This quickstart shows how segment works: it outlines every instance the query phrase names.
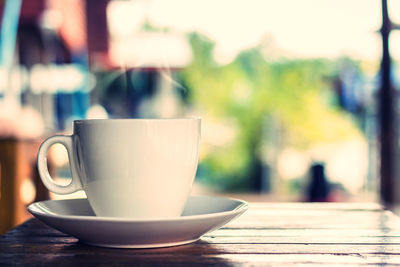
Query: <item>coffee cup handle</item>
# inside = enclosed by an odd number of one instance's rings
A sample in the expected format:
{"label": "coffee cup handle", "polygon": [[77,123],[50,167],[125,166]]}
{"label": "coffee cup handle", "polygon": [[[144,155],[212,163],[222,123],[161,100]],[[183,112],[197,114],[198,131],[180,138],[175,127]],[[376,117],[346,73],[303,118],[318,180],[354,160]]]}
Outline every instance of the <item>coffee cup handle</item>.
{"label": "coffee cup handle", "polygon": [[[41,145],[39,149],[37,158],[39,175],[40,175],[42,181],[49,191],[58,194],[69,194],[77,191],[83,188],[80,180],[73,155],[72,136],[55,135],[46,139]],[[52,145],[57,143],[63,145],[67,150],[69,161],[70,168],[72,176],[72,181],[67,185],[62,185],[56,184],[50,175],[48,170],[47,161],[47,154],[48,150]]]}

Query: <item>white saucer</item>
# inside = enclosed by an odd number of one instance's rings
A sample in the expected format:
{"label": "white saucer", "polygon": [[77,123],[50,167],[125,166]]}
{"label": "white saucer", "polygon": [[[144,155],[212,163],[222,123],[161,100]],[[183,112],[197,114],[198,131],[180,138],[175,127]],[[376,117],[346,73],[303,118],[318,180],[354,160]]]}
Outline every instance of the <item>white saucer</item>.
{"label": "white saucer", "polygon": [[163,219],[137,220],[123,218],[103,217],[99,217],[95,216],[86,199],[51,200],[34,203],[28,206],[28,211],[38,219],[52,227],[77,238],[82,242],[92,245],[105,247],[128,248],[148,248],[172,246],[194,242],[207,232],[217,229],[241,214],[247,210],[248,206],[246,202],[239,200],[219,197],[199,196],[191,196],[186,205],[182,217]]}

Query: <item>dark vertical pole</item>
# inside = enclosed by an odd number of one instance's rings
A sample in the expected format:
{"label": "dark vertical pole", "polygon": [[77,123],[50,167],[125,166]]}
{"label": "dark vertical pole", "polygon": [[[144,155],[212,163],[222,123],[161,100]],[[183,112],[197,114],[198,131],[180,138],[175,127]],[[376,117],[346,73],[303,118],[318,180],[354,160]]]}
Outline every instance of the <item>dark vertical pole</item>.
{"label": "dark vertical pole", "polygon": [[387,0],[382,0],[382,26],[381,30],[383,54],[382,56],[380,73],[381,77],[381,85],[379,95],[380,140],[380,174],[381,178],[380,189],[380,197],[384,205],[390,206],[396,203],[397,197],[396,169],[397,133],[397,127],[396,96],[395,91],[391,83],[391,60],[389,48],[389,37],[392,26],[388,13],[387,4]]}
{"label": "dark vertical pole", "polygon": [[89,56],[89,62],[91,63],[97,59],[91,56],[98,57],[105,57],[109,49],[108,44],[108,35],[107,16],[106,11],[109,0],[86,0],[86,17],[87,37],[87,41]]}

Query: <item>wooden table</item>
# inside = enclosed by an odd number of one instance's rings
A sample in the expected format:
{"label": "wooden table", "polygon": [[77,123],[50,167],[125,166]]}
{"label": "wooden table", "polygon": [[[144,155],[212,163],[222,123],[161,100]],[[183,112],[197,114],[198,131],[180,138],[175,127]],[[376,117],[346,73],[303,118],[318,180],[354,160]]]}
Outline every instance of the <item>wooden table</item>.
{"label": "wooden table", "polygon": [[337,204],[321,203],[250,203],[249,210],[239,218],[220,229],[205,235],[199,242],[175,247],[154,249],[111,249],[88,246],[80,243],[75,239],[47,226],[35,219],[30,220],[10,231],[0,238],[0,265],[87,266],[108,265],[153,266],[247,266],[318,265],[340,266],[367,265],[400,265],[400,219],[389,211],[383,210],[378,204],[358,203]]}

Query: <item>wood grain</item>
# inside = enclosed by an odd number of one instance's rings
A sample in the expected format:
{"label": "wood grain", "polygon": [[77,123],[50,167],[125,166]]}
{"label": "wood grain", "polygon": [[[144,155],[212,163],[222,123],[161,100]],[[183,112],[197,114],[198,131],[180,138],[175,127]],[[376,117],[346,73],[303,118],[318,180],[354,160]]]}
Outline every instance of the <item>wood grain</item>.
{"label": "wood grain", "polygon": [[376,204],[326,204],[285,203],[279,204],[251,203],[249,211],[223,228],[207,234],[198,242],[176,247],[152,249],[112,249],[89,246],[81,243],[76,239],[49,227],[35,219],[30,220],[10,231],[0,238],[0,266],[15,265],[66,266],[122,266],[126,265],[145,266],[286,266],[317,266],[321,265],[338,266],[400,266],[400,220],[393,213],[383,210]]}

